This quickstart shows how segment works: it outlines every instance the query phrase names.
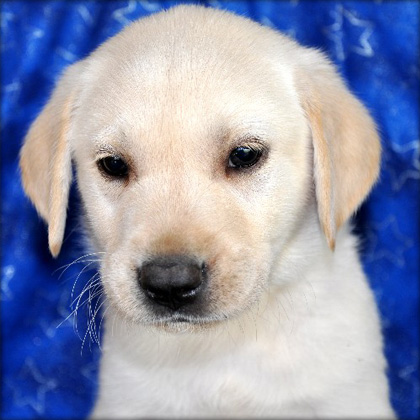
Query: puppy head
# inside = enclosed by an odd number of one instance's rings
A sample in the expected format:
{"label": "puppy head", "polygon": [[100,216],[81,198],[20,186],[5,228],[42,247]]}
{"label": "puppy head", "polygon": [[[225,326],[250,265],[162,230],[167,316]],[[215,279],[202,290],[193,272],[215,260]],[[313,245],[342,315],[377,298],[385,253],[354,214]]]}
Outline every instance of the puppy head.
{"label": "puppy head", "polygon": [[48,103],[29,131],[21,153],[21,165],[24,188],[49,226],[50,250],[57,256],[62,242],[73,159],[89,232],[94,247],[105,254],[100,268],[105,290],[111,303],[124,317],[147,324],[208,323],[232,317],[250,307],[267,287],[274,263],[298,232],[312,195],[316,196],[320,227],[333,249],[336,230],[348,219],[369,191],[378,174],[380,148],[374,125],[363,106],[350,94],[329,62],[318,52],[301,47],[278,33],[248,20],[218,10],[183,6],[136,22],[100,47],[88,58],[70,67],[62,78]]}

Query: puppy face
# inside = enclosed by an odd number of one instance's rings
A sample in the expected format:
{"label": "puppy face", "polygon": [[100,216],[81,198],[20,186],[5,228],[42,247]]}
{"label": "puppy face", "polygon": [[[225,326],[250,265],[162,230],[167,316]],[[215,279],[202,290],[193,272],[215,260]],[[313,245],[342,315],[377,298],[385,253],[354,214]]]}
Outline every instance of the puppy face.
{"label": "puppy face", "polygon": [[[377,175],[377,161],[359,185],[343,197],[334,191],[334,180],[347,181],[331,164],[332,155],[340,161],[343,153],[334,149],[331,137],[339,130],[343,148],[354,147],[352,135],[336,109],[324,124],[322,118],[332,106],[329,97],[339,96],[347,105],[339,105],[374,139],[358,153],[365,153],[377,159],[379,148],[372,122],[360,104],[350,95],[325,59],[272,31],[247,20],[214,10],[194,7],[181,7],[135,23],[68,71],[46,109],[31,129],[22,152],[21,163],[25,188],[50,226],[50,245],[54,254],[61,243],[63,216],[70,178],[69,159],[73,157],[88,228],[94,248],[104,254],[100,269],[104,287],[111,304],[126,318],[149,325],[196,324],[211,323],[235,316],[250,307],[267,287],[274,264],[299,227],[304,212],[314,192],[312,177],[314,172],[321,228],[332,245],[335,230],[347,217],[368,191]],[[46,192],[30,174],[37,148],[48,149],[41,136],[53,142],[49,167],[45,169]],[[315,81],[310,82],[309,66],[317,64],[327,80],[325,94],[319,95]],[[46,121],[58,108],[61,116],[56,124]]]}
{"label": "puppy face", "polygon": [[[183,37],[183,41],[163,38],[154,41],[155,51],[141,61],[137,52],[123,59],[110,55],[95,73],[96,83],[90,85],[74,116],[74,152],[79,186],[96,247],[105,253],[101,269],[107,294],[112,302],[131,318],[148,322],[183,319],[207,321],[224,319],[248,307],[266,286],[276,243],[286,241],[297,220],[309,187],[309,131],[288,73],[266,65],[256,53],[254,46],[248,47],[238,56],[233,46],[220,57],[223,46],[206,37],[198,46]],[[185,256],[205,267],[205,283],[198,299],[177,309],[153,303],[138,284],[141,268],[149,260],[165,257]],[[110,176],[101,167],[103,160],[118,156],[128,168],[125,176]],[[256,153],[257,159],[241,164],[236,156],[238,152]],[[147,50],[147,38],[136,48]],[[273,83],[282,88],[273,91]],[[129,48],[119,41],[119,48]]]}

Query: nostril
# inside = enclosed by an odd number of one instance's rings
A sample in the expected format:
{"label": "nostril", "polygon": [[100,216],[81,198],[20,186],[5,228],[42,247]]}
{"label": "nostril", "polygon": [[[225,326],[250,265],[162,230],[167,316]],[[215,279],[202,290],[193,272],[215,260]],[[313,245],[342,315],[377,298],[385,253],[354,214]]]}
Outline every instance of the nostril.
{"label": "nostril", "polygon": [[193,286],[189,288],[181,288],[173,290],[173,294],[182,298],[187,298],[194,297],[197,293],[200,287],[201,283],[199,285]]}
{"label": "nostril", "polygon": [[152,299],[161,299],[164,297],[164,293],[162,293],[162,291],[150,286],[146,286],[148,285],[142,287],[145,291],[146,295]]}
{"label": "nostril", "polygon": [[207,267],[205,263],[199,264],[196,260],[183,256],[167,256],[155,258],[145,262],[138,271],[139,284],[148,298],[161,305],[176,309],[182,306],[193,302],[201,292],[203,283],[207,276]]}

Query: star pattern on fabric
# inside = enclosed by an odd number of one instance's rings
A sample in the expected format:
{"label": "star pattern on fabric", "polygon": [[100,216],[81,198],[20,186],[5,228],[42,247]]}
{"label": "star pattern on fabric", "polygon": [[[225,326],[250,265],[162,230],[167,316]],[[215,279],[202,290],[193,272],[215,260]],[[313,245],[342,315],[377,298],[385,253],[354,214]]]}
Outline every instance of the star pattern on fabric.
{"label": "star pattern on fabric", "polygon": [[77,10],[80,15],[85,23],[88,25],[92,25],[94,22],[94,20],[87,6],[82,4],[77,7]]}
{"label": "star pattern on fabric", "polygon": [[[349,49],[353,52],[364,57],[371,57],[374,55],[374,51],[369,41],[369,39],[373,32],[373,23],[367,20],[360,19],[355,12],[345,9],[341,4],[336,6],[335,10],[331,10],[330,14],[334,21],[331,25],[323,27],[323,31],[327,38],[334,42],[336,56],[339,61],[343,61],[347,58],[343,43],[345,24],[347,22],[354,27],[360,28],[361,32],[356,43],[351,45]],[[345,34],[347,39],[351,36],[351,32]]]}
{"label": "star pattern on fabric", "polygon": [[220,9],[223,9],[223,5],[221,1],[217,0],[210,0],[208,1],[209,5],[209,6]]}
{"label": "star pattern on fabric", "polygon": [[14,296],[10,288],[10,282],[13,278],[15,274],[15,267],[12,265],[8,265],[4,267],[3,267],[2,271],[1,290],[1,300],[4,301],[8,300],[12,300]]}
{"label": "star pattern on fabric", "polygon": [[129,0],[127,4],[127,6],[117,9],[112,13],[112,18],[118,22],[123,26],[125,26],[129,24],[132,20],[126,17],[130,14],[136,10],[137,2],[134,0]]}
{"label": "star pattern on fabric", "polygon": [[30,27],[28,30],[29,35],[28,38],[28,42],[40,40],[39,39],[44,37],[45,33],[45,31],[40,28],[36,27]]}
{"label": "star pattern on fabric", "polygon": [[139,3],[143,9],[150,13],[159,11],[162,9],[161,5],[155,2],[152,2],[148,0],[140,0]]}
{"label": "star pattern on fabric", "polygon": [[93,383],[97,384],[97,379],[98,365],[96,361],[88,363],[81,368],[81,373],[82,375]]}
{"label": "star pattern on fabric", "polygon": [[74,328],[74,324],[69,308],[69,294],[67,290],[65,290],[58,296],[53,296],[39,295],[44,298],[55,305],[56,305],[56,317],[46,319],[42,319],[38,322],[41,328],[46,337],[50,339],[55,336],[59,328],[70,327]]}
{"label": "star pattern on fabric", "polygon": [[72,63],[78,59],[79,57],[75,54],[67,49],[63,47],[58,47],[55,51],[55,53],[69,63]]}
{"label": "star pattern on fabric", "polygon": [[[400,191],[409,179],[418,180],[420,179],[420,139],[400,145],[396,143],[390,142],[390,148],[385,148],[384,153],[384,159],[385,167],[391,178],[391,184],[393,191]],[[398,170],[395,164],[395,158],[391,155],[396,154],[410,164],[404,166],[404,170]],[[406,158],[407,154],[409,158]]]}
{"label": "star pattern on fabric", "polygon": [[[418,246],[412,233],[416,228],[416,215],[396,212],[404,211],[404,202],[414,202],[420,176],[419,144],[414,115],[408,128],[404,119],[410,103],[401,109],[400,96],[389,94],[397,88],[407,91],[404,97],[417,103],[415,94],[420,74],[419,66],[413,58],[413,45],[407,42],[404,48],[394,48],[417,28],[402,20],[418,12],[405,6],[401,7],[408,13],[387,15],[381,5],[374,17],[370,2],[332,2],[314,10],[307,1],[293,0],[283,5],[290,12],[283,21],[274,7],[261,7],[248,1],[242,9],[233,2],[210,0],[204,4],[220,9],[241,9],[241,14],[261,14],[261,23],[276,29],[283,25],[282,31],[293,37],[314,20],[324,22],[325,41],[330,43],[332,58],[342,62],[351,57],[355,68],[362,63],[371,65],[373,76],[385,95],[386,110],[378,113],[378,123],[389,138],[384,145],[383,178],[387,181],[383,211],[377,223],[365,229],[368,268],[375,273],[372,278],[376,293],[386,305],[390,291],[385,284],[404,277]],[[5,306],[15,306],[17,311],[5,311],[4,324],[15,325],[19,321],[28,332],[15,341],[14,329],[5,341],[12,339],[4,364],[4,418],[49,418],[62,407],[77,418],[87,410],[96,379],[100,349],[95,345],[80,358],[76,356],[81,345],[70,328],[79,323],[79,337],[89,339],[85,326],[90,320],[87,308],[80,308],[78,319],[72,313],[71,285],[45,282],[39,276],[46,273],[33,262],[32,236],[39,221],[23,219],[19,209],[23,196],[17,171],[15,176],[5,175],[3,218],[12,225],[23,226],[16,245],[4,247],[6,257],[2,268],[1,299]],[[66,66],[89,53],[83,46],[98,39],[105,39],[137,18],[170,6],[175,2],[151,0],[123,0],[104,6],[99,2],[47,2],[38,9],[33,8],[30,1],[2,2],[0,22],[3,37],[0,45],[5,71],[2,86],[2,129],[9,128],[11,135],[5,147],[12,145],[17,149],[22,139],[15,128],[28,125],[35,112],[31,104],[34,99],[39,103]],[[413,344],[395,340],[395,326],[404,334],[415,322],[412,310],[402,324],[397,324],[385,305],[381,325],[392,327],[392,334],[384,337],[391,349],[389,358],[392,396],[395,402],[402,393],[397,408],[399,418],[417,418],[419,385],[417,371],[419,357],[412,354]],[[59,362],[74,374],[71,385],[66,377],[56,375]],[[35,296],[29,295],[33,289],[22,284],[24,270],[32,272],[27,281],[36,286]],[[308,34],[308,41],[319,45],[318,31]],[[378,88],[376,84],[366,85],[366,98]],[[43,52],[51,55],[51,61],[39,59],[38,52]],[[25,312],[28,297],[34,310]],[[99,325],[94,334],[100,334],[101,312],[98,317]],[[58,353],[66,337],[64,354]],[[74,400],[76,392],[87,400]],[[386,65],[392,65],[392,73],[388,73]],[[44,270],[48,262],[39,261]],[[400,387],[398,383],[404,380],[406,388]],[[76,289],[75,298],[84,286]],[[402,137],[396,127],[405,131]],[[394,206],[396,196],[401,202]],[[371,104],[375,113],[380,109]],[[296,9],[296,18],[290,19]],[[393,67],[397,60],[400,68]],[[373,0],[378,4],[388,2]],[[96,359],[91,356],[99,351]],[[43,289],[45,296],[38,294]],[[44,348],[52,350],[40,352]]]}
{"label": "star pattern on fabric", "polygon": [[260,19],[260,23],[265,26],[275,29],[276,27],[272,21],[271,19],[266,16],[262,16]]}
{"label": "star pattern on fabric", "polygon": [[[366,238],[369,245],[366,254],[366,262],[371,262],[385,259],[389,261],[393,264],[399,267],[404,267],[406,263],[404,255],[407,249],[408,249],[414,245],[413,239],[403,234],[398,226],[398,220],[394,215],[390,215],[382,221],[369,227],[366,232]],[[379,235],[384,237],[387,236],[392,238],[391,242],[394,244],[392,250],[382,245],[382,243],[379,239]]]}
{"label": "star pattern on fabric", "polygon": [[2,10],[0,24],[2,30],[6,30],[10,22],[14,21],[16,18],[15,14],[14,14],[11,12],[6,10]]}
{"label": "star pattern on fabric", "polygon": [[6,52],[4,51],[13,49],[16,43],[14,39],[8,37],[10,27],[11,27],[16,20],[16,15],[9,10],[5,4],[2,9],[0,15],[0,26],[1,30],[2,38],[0,45],[1,52]]}
{"label": "star pattern on fabric", "polygon": [[34,361],[31,357],[27,357],[17,379],[12,380],[6,380],[6,384],[11,388],[14,402],[18,407],[29,406],[39,415],[43,415],[45,411],[46,394],[51,391],[57,388],[57,384],[56,380],[44,376],[36,366]]}

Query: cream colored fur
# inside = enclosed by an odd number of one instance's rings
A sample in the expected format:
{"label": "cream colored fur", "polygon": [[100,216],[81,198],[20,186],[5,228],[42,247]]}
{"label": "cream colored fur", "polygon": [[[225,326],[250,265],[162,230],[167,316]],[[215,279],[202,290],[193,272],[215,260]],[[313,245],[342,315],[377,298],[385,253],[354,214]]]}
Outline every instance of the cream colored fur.
{"label": "cream colored fur", "polygon": [[[372,294],[362,271],[348,220],[373,186],[379,172],[380,144],[373,121],[358,100],[352,95],[325,56],[316,50],[305,48],[277,32],[240,17],[217,10],[193,6],[181,6],[136,22],[66,71],[44,110],[30,129],[20,155],[24,188],[49,226],[50,250],[57,256],[62,242],[73,158],[92,248],[103,255],[99,269],[108,302],[98,398],[92,416],[98,418],[181,417],[394,418],[389,402],[379,318]],[[149,255],[191,254],[209,264],[210,309],[188,322],[159,318],[148,309],[137,284],[136,269]],[[229,154],[234,147],[264,143],[266,149],[260,166],[232,172],[226,169]],[[127,182],[109,180],[98,171],[97,159],[116,153],[128,162],[131,170]]]}

